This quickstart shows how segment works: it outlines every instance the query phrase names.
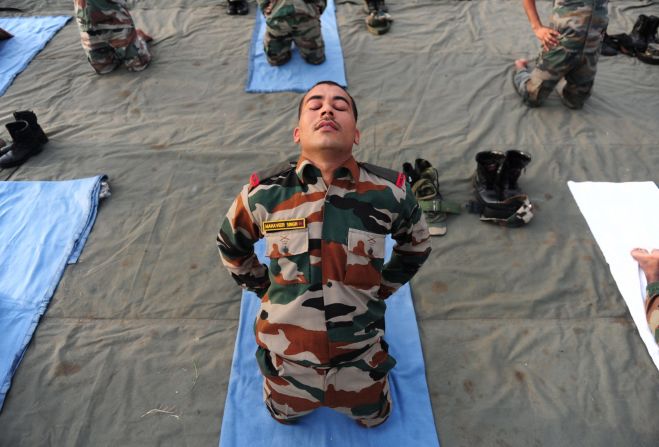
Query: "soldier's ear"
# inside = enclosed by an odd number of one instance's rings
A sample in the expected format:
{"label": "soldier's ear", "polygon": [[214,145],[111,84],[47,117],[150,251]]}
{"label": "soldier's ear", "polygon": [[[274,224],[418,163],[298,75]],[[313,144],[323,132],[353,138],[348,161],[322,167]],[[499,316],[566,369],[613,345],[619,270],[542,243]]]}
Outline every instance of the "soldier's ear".
{"label": "soldier's ear", "polygon": [[295,127],[293,133],[293,140],[295,144],[298,144],[300,141],[300,131],[299,127]]}
{"label": "soldier's ear", "polygon": [[353,142],[355,145],[359,145],[360,139],[360,131],[357,129],[355,129],[355,133]]}

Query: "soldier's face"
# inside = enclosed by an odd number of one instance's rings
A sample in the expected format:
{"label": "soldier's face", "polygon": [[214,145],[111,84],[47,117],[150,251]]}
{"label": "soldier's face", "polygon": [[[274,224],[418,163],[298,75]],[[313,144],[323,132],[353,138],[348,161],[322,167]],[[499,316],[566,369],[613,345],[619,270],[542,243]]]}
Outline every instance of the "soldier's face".
{"label": "soldier's face", "polygon": [[303,101],[298,126],[294,130],[293,136],[295,143],[300,145],[303,152],[332,151],[346,153],[351,153],[353,145],[359,143],[359,131],[356,126],[356,121],[352,109],[351,98],[339,87],[327,84],[320,84],[307,93]]}

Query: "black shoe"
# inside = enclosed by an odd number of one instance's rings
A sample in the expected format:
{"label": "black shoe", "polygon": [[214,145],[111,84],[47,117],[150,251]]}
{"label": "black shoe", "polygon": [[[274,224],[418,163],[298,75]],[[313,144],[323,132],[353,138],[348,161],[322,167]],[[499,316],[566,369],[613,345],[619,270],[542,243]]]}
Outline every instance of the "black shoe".
{"label": "black shoe", "polygon": [[48,138],[41,127],[37,122],[37,118],[34,112],[29,110],[23,111],[17,111],[13,113],[13,115],[16,121],[24,121],[28,122],[31,131],[35,134],[37,138],[39,143],[43,145],[48,142]]}
{"label": "black shoe", "polygon": [[28,122],[22,120],[6,124],[6,127],[14,143],[4,147],[8,150],[0,157],[0,168],[8,168],[18,166],[22,164],[28,159],[42,150],[43,144],[40,142],[39,137],[30,127]]}
{"label": "black shoe", "polygon": [[641,14],[638,18],[629,36],[631,40],[632,47],[634,51],[634,54],[643,52],[646,50],[648,42],[648,26],[650,23],[648,16]]}
{"label": "black shoe", "polygon": [[227,15],[244,15],[248,14],[249,10],[249,6],[246,0],[228,0],[227,9]]}
{"label": "black shoe", "polygon": [[501,168],[507,155],[499,151],[483,151],[476,154],[477,169],[474,176],[473,185],[477,193],[491,201],[501,200],[503,197],[503,193],[500,188],[500,184],[499,179]]}
{"label": "black shoe", "polygon": [[500,175],[498,180],[500,189],[503,193],[504,199],[507,198],[524,194],[519,187],[518,180],[522,172],[531,161],[531,156],[527,153],[517,150],[508,150],[506,153],[506,157],[501,167]]}

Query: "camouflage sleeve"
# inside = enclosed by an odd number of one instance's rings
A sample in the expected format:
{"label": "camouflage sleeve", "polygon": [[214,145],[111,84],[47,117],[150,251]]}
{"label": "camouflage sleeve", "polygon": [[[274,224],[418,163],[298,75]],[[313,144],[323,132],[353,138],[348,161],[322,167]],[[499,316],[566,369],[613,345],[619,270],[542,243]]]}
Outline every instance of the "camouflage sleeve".
{"label": "camouflage sleeve", "polygon": [[655,338],[655,340],[659,345],[659,282],[654,282],[647,285],[647,294],[645,303],[646,317],[652,333]]}
{"label": "camouflage sleeve", "polygon": [[254,219],[248,205],[248,186],[245,186],[228,211],[217,236],[217,244],[222,262],[229,271],[234,279],[241,287],[254,292],[261,297],[270,285],[267,267],[259,262],[254,252],[253,246],[256,241],[261,238],[261,234],[258,223]]}
{"label": "camouflage sleeve", "polygon": [[391,259],[383,266],[381,287],[378,292],[378,296],[383,299],[388,297],[415,275],[421,266],[427,259],[431,250],[429,231],[423,214],[413,194],[410,186],[406,183],[406,196],[399,216],[393,224],[392,229],[392,237],[395,241]]}

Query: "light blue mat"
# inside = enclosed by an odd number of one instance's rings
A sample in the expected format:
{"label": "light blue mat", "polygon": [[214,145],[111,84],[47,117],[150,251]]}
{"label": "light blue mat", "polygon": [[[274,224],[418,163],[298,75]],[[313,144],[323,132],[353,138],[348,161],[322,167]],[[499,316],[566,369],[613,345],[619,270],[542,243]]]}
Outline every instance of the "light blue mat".
{"label": "light blue mat", "polygon": [[45,311],[67,265],[77,262],[96,217],[102,176],[78,180],[43,182],[19,181],[0,181],[0,411],[10,386],[12,377],[20,362],[41,316]]}
{"label": "light blue mat", "polygon": [[331,80],[347,88],[343,57],[336,20],[334,0],[328,0],[326,9],[321,17],[321,26],[325,47],[326,62],[319,65],[312,65],[305,62],[294,48],[291,60],[284,65],[277,67],[271,66],[267,61],[263,47],[263,40],[265,32],[265,20],[260,10],[256,14],[256,21],[249,56],[248,77],[245,90],[251,93],[267,93],[287,91],[304,92],[321,80]]}
{"label": "light blue mat", "polygon": [[[288,426],[277,423],[270,416],[263,403],[262,392],[262,378],[255,359],[256,344],[253,332],[253,325],[259,306],[259,298],[251,292],[244,292],[241,303],[240,318],[220,436],[219,447],[252,447],[257,446],[280,447],[408,447],[439,447],[425,375],[425,369],[416,320],[409,285],[405,285],[387,300],[386,323],[386,339],[390,347],[390,352],[398,362],[389,376],[393,402],[393,410],[389,420],[382,425],[373,429],[363,429],[348,417],[326,408],[321,408],[306,416],[298,424]],[[259,258],[263,260],[264,244],[260,240],[256,247]],[[387,238],[387,252],[391,254],[392,240]]]}
{"label": "light blue mat", "polygon": [[0,42],[0,96],[4,94],[16,76],[26,68],[31,60],[39,53],[56,33],[70,20],[70,16],[43,16],[41,17],[0,17],[0,27],[11,33],[15,37]]}

